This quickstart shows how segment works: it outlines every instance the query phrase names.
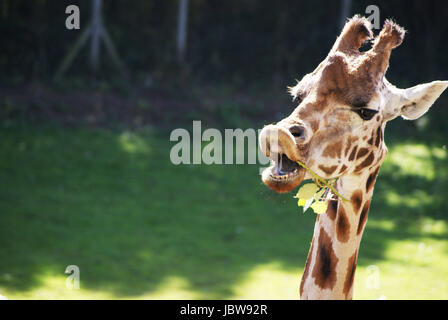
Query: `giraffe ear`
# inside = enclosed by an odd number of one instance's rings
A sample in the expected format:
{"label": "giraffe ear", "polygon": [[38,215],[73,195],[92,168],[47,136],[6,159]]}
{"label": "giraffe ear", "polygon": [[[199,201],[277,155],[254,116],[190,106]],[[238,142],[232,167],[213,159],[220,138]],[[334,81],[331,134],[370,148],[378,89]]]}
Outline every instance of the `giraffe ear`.
{"label": "giraffe ear", "polygon": [[442,93],[448,86],[448,81],[434,81],[432,82],[418,85],[407,89],[401,90],[401,95],[400,104],[401,104],[400,115],[405,119],[410,120],[414,120],[420,117],[428,111],[428,110]]}

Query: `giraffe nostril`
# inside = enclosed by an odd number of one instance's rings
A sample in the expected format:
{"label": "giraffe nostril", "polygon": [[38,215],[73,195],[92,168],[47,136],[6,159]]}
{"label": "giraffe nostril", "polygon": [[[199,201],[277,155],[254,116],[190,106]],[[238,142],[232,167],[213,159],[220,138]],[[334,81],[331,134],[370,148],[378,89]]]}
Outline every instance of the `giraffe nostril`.
{"label": "giraffe nostril", "polygon": [[294,137],[299,138],[303,138],[305,135],[305,130],[303,126],[298,125],[294,125],[290,127],[289,130]]}

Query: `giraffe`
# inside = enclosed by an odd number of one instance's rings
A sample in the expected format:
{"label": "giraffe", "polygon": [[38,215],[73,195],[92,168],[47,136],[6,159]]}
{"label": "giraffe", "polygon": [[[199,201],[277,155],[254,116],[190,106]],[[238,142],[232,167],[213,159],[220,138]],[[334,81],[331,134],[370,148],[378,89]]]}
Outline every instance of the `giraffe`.
{"label": "giraffe", "polygon": [[[402,43],[405,33],[404,29],[391,20],[386,20],[378,36],[374,37],[371,24],[365,17],[356,15],[348,20],[327,56],[312,73],[307,74],[295,86],[288,88],[297,106],[289,116],[275,124],[265,126],[260,132],[259,142],[262,152],[271,159],[271,166],[262,171],[262,182],[278,193],[288,192],[297,187],[303,180],[313,178],[296,161],[304,162],[312,171],[326,179],[338,178],[335,189],[348,200],[337,199],[330,201],[326,213],[317,216],[310,248],[300,286],[300,299],[353,299],[353,285],[360,243],[366,223],[375,182],[381,165],[387,153],[387,148],[384,142],[384,130],[387,122],[399,116],[409,120],[417,119],[424,114],[448,86],[448,81],[434,81],[401,90],[389,83],[385,77],[391,51]],[[370,40],[372,44],[369,50],[360,51],[361,44]]]}

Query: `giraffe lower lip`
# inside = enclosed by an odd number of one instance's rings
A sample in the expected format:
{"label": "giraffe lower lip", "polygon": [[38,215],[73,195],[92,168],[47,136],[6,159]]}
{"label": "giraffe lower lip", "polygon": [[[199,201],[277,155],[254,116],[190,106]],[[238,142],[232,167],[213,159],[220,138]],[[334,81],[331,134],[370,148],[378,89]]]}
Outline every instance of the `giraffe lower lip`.
{"label": "giraffe lower lip", "polygon": [[285,193],[290,191],[299,185],[303,180],[305,176],[306,171],[294,161],[287,159],[286,163],[280,164],[281,156],[277,158],[280,161],[274,161],[270,167],[265,169],[262,173],[262,179],[263,183],[271,189],[279,193]]}

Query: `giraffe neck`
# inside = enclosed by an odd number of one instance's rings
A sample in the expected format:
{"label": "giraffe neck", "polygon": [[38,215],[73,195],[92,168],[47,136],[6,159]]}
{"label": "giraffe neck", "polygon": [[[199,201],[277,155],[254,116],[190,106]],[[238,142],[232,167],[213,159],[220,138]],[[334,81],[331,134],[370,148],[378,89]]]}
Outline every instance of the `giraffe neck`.
{"label": "giraffe neck", "polygon": [[367,218],[374,185],[379,169],[379,165],[360,174],[353,174],[347,175],[338,180],[337,190],[350,201],[339,200],[330,202],[326,213],[317,216],[312,243],[308,256],[300,288],[301,299],[353,299],[353,285],[359,246]]}

